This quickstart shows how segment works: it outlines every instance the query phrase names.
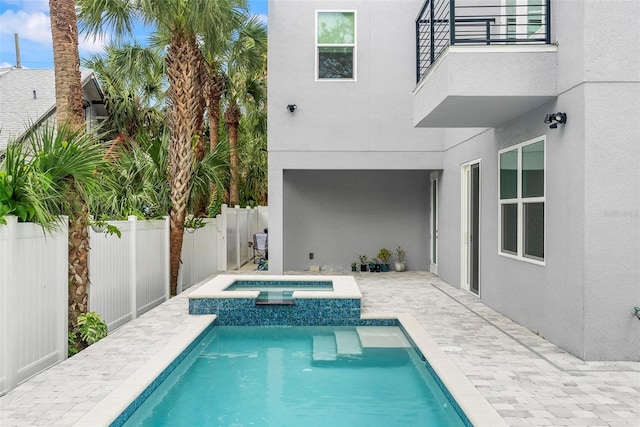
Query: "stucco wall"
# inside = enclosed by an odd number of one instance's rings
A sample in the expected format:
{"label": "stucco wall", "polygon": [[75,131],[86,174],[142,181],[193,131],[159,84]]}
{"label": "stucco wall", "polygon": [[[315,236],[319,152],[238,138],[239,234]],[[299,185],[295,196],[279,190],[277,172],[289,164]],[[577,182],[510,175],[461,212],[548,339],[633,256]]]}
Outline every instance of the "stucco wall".
{"label": "stucco wall", "polygon": [[[284,174],[284,270],[308,270],[311,265],[321,266],[323,270],[349,271],[351,262],[358,261],[358,255],[365,254],[371,259],[384,247],[394,252],[400,244],[407,252],[406,260],[408,269],[427,270],[428,250],[427,246],[429,189],[429,174],[425,171],[352,171],[338,170],[310,171],[288,170]],[[309,260],[309,253],[314,253],[314,260]]]}
{"label": "stucco wall", "polygon": [[[378,151],[427,152],[440,151],[442,147],[442,129],[421,129],[412,127],[412,91],[415,85],[415,28],[413,22],[422,2],[414,0],[330,1],[269,0],[269,151],[319,151],[323,152]],[[356,81],[315,81],[315,18],[317,10],[356,10]],[[289,104],[297,104],[297,109],[292,114],[285,108]],[[403,168],[400,162],[396,167]]]}

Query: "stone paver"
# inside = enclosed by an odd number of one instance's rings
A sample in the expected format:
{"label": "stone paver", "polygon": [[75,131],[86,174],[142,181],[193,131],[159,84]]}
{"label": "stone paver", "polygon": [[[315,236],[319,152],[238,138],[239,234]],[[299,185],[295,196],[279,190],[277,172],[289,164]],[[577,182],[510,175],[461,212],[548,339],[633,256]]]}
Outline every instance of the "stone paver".
{"label": "stone paver", "polygon": [[[451,286],[427,272],[405,272],[401,273],[354,273],[363,294],[362,313],[388,312],[412,314],[500,415],[512,426],[640,426],[640,362],[584,362],[489,308],[472,295]],[[4,427],[44,425],[49,426],[71,426],[79,420],[163,348],[166,342],[180,334],[194,319],[187,314],[187,299],[185,294],[174,298],[124,326],[90,348],[34,377],[0,399],[0,425]]]}

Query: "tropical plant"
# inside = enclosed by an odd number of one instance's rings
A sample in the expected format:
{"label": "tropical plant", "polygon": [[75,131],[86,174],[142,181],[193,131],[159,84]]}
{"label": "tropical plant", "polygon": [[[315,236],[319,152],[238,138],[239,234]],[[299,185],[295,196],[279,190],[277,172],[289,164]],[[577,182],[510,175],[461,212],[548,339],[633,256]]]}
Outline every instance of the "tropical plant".
{"label": "tropical plant", "polygon": [[228,76],[228,84],[225,94],[226,107],[224,113],[224,121],[227,127],[229,144],[231,168],[230,172],[229,205],[239,204],[239,190],[240,174],[238,156],[238,133],[242,112],[251,106],[263,105],[266,98],[266,93],[264,81],[266,60],[266,26],[254,16],[244,23],[242,27],[237,30],[231,40],[232,47],[224,65]]}
{"label": "tropical plant", "polygon": [[107,336],[108,332],[107,326],[106,324],[97,312],[87,312],[89,313],[84,313],[78,316],[77,325],[77,330],[81,339],[88,345],[92,345],[101,339]]}
{"label": "tropical plant", "polygon": [[377,255],[377,258],[384,264],[389,264],[389,262],[393,254],[391,251],[385,248],[381,248],[383,249],[380,249]]}
{"label": "tropical plant", "polygon": [[95,232],[100,232],[106,235],[115,235],[119,238],[121,238],[121,233],[120,229],[116,226],[108,223],[106,216],[102,215],[100,217],[96,218],[90,215],[89,220],[89,224]]}
{"label": "tropical plant", "polygon": [[395,255],[397,256],[398,260],[398,262],[402,263],[405,259],[406,251],[400,246],[397,247]]}
{"label": "tropical plant", "polygon": [[188,215],[185,221],[184,228],[191,231],[192,232],[198,229],[205,227],[206,225],[203,218],[199,217],[195,217],[192,215]]}
{"label": "tropical plant", "polygon": [[108,159],[109,165],[100,176],[100,182],[99,191],[91,192],[89,200],[89,208],[94,217],[104,217],[112,219],[125,218],[129,215],[135,215],[141,218],[157,218],[166,216],[169,212],[168,165],[167,153],[169,141],[169,135],[166,131],[156,137],[152,137],[142,132],[135,135],[134,139],[129,139],[119,146],[118,150],[111,149]]}
{"label": "tropical plant", "polygon": [[367,262],[367,255],[359,255],[359,260],[361,265],[365,265]]}
{"label": "tropical plant", "polygon": [[155,27],[154,39],[166,48],[166,71],[169,85],[168,92],[169,109],[168,120],[170,132],[169,158],[170,216],[170,277],[171,295],[176,295],[183,236],[183,225],[187,213],[188,193],[194,160],[193,138],[202,136],[203,89],[202,84],[203,57],[198,42],[198,35],[206,40],[206,34],[228,24],[229,17],[247,9],[245,0],[212,1],[184,0],[150,1],[144,0],[114,0],[107,2],[97,2],[93,0],[78,0],[80,21],[84,30],[95,35],[105,29],[112,29],[117,38],[132,33],[134,20],[138,19]]}
{"label": "tropical plant", "polygon": [[16,144],[28,160],[27,170],[28,184],[24,190],[31,201],[38,200],[33,220],[50,229],[56,227],[56,215],[66,215],[69,219],[69,320],[70,329],[74,326],[78,315],[86,312],[88,300],[87,288],[89,284],[88,263],[89,237],[87,229],[88,219],[87,196],[94,189],[100,175],[99,171],[104,169],[104,147],[82,130],[75,130],[63,123],[57,129],[51,125],[44,125],[28,133],[24,140]]}
{"label": "tropical plant", "polygon": [[157,135],[161,133],[166,119],[165,104],[166,97],[165,92],[167,84],[164,72],[164,54],[160,49],[150,46],[142,46],[135,42],[129,44],[109,44],[104,48],[105,53],[101,55],[95,54],[82,61],[83,66],[94,70],[104,93],[105,106],[109,114],[106,120],[103,124],[103,128],[115,131],[122,138],[131,137],[142,131],[148,135]]}
{"label": "tropical plant", "polygon": [[29,173],[27,154],[22,145],[14,142],[10,142],[7,147],[4,159],[0,162],[0,224],[6,224],[5,215],[14,215],[18,217],[19,221],[26,222],[37,218],[47,226],[55,221],[54,217],[46,211],[42,200],[38,199],[30,190],[32,188],[30,184],[32,180],[38,178]]}

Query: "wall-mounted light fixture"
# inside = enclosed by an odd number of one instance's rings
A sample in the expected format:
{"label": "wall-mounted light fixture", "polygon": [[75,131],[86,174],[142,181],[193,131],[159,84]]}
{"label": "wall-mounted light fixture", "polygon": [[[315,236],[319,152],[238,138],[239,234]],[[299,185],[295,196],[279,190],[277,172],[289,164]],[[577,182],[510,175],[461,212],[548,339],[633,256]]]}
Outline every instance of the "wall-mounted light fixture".
{"label": "wall-mounted light fixture", "polygon": [[297,105],[295,104],[288,104],[286,108],[292,113],[297,109]]}
{"label": "wall-mounted light fixture", "polygon": [[544,123],[551,123],[549,127],[554,129],[558,127],[558,124],[565,124],[567,121],[567,114],[562,112],[559,112],[555,113],[547,114],[544,120]]}

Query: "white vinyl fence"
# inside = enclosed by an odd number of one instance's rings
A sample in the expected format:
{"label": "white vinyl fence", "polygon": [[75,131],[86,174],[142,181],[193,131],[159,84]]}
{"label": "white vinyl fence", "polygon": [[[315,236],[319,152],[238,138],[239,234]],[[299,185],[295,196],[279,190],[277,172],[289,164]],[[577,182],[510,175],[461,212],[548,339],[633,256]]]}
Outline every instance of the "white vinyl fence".
{"label": "white vinyl fence", "polygon": [[128,221],[108,221],[121,231],[121,237],[96,232],[90,227],[90,235],[89,270],[90,274],[89,299],[89,311],[98,312],[111,331],[165,301],[169,296],[169,220],[138,221],[135,216],[130,216]]}
{"label": "white vinyl fence", "polygon": [[[53,234],[45,234],[39,225],[28,223],[17,223],[17,217],[6,217],[8,225],[0,225],[0,396],[36,374],[67,357],[68,264],[68,250],[67,221],[64,217],[64,229]],[[89,310],[98,312],[111,331],[158,305],[169,298],[169,219],[142,221],[131,215],[127,221],[108,221],[122,232],[121,238],[96,232],[89,228],[91,249],[89,253],[90,284],[89,289]],[[205,219],[205,227],[184,233],[181,265],[178,282],[178,293],[216,273],[228,269],[237,269],[251,259],[252,253],[248,245],[254,233],[267,227],[267,208],[228,208],[223,204],[222,213],[215,218]]]}
{"label": "white vinyl fence", "polygon": [[182,260],[178,282],[178,293],[199,282],[215,273],[226,269],[226,250],[225,219],[221,214],[214,218],[204,219],[205,227],[195,230],[191,230],[187,229],[184,235],[181,258]]}
{"label": "white vinyl fence", "polygon": [[62,229],[58,232],[46,235],[40,226],[32,223],[18,224],[16,217],[6,216],[7,225],[0,225],[0,395],[12,389],[32,376],[67,357],[68,240],[67,219],[64,217]]}
{"label": "white vinyl fence", "polygon": [[227,255],[227,270],[237,270],[251,260],[253,256],[253,252],[249,245],[253,240],[253,235],[258,232],[262,232],[266,228],[268,228],[268,208],[261,206],[254,208],[241,208],[237,206],[230,208],[223,204],[221,216],[226,219],[227,241],[226,253]]}

